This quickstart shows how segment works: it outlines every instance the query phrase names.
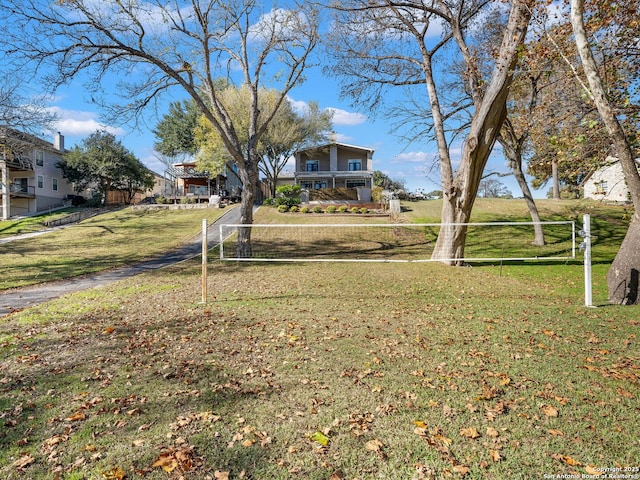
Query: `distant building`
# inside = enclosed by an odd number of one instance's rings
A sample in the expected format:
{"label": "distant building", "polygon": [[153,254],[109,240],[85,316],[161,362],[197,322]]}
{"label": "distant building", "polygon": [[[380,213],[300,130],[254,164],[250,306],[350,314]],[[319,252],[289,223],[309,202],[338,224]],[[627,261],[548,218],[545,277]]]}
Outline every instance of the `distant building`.
{"label": "distant building", "polygon": [[0,127],[0,196],[2,200],[2,220],[6,220],[12,217],[40,213],[69,203],[71,198],[76,194],[71,183],[64,178],[60,169],[56,167],[56,163],[60,161],[65,151],[64,144],[64,137],[59,133],[55,134],[53,144],[32,135],[7,127]]}
{"label": "distant building", "polygon": [[228,162],[220,174],[213,176],[208,172],[204,172],[197,170],[195,162],[185,162],[171,165],[165,171],[165,191],[162,195],[168,199],[177,200],[184,198],[191,198],[195,201],[201,202],[205,202],[209,201],[211,195],[221,195],[226,196],[233,195],[239,197],[242,187],[242,183],[237,171],[237,167],[232,162]]}
{"label": "distant building", "polygon": [[584,198],[614,202],[626,202],[630,201],[628,188],[620,162],[614,157],[607,157],[605,164],[588,176],[583,184]]}

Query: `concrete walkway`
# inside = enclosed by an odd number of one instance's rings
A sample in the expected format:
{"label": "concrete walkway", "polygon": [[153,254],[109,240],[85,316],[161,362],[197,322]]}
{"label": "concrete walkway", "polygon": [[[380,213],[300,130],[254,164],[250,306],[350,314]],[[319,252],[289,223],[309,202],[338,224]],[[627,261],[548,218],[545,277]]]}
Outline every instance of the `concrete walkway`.
{"label": "concrete walkway", "polygon": [[[93,288],[136,275],[144,272],[158,269],[194,258],[202,254],[202,237],[200,233],[192,242],[155,259],[80,277],[75,277],[58,281],[5,291],[0,294],[0,317],[57,298],[66,294]],[[238,224],[240,220],[240,207],[232,207],[208,227],[208,242],[210,246],[220,242],[219,224]],[[3,243],[19,239],[51,232],[56,229],[50,229],[34,234],[27,234],[6,239]]]}

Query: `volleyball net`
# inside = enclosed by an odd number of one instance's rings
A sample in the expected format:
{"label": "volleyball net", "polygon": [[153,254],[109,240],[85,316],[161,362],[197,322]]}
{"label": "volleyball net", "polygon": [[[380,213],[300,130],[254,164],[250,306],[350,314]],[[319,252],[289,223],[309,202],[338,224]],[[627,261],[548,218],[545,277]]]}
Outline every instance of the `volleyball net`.
{"label": "volleyball net", "polygon": [[[442,224],[437,223],[401,224],[252,224],[248,225],[230,224],[220,225],[220,259],[238,261],[305,262],[424,262],[453,260],[468,262],[484,262],[542,260],[568,261],[576,257],[576,230],[574,221],[550,221],[546,222],[486,222],[448,225],[464,226],[467,232],[463,259],[431,259]],[[250,228],[251,256],[239,258],[236,253],[237,228]],[[545,244],[540,246],[533,244],[536,226],[543,230]]]}

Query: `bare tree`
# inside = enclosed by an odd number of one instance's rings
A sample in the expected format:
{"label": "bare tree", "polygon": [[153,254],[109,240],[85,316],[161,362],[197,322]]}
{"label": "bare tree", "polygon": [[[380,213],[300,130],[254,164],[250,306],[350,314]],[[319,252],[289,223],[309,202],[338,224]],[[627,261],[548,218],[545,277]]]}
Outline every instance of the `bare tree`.
{"label": "bare tree", "polygon": [[[399,2],[392,0],[347,0],[334,7],[341,17],[335,23],[334,38],[330,46],[340,55],[332,70],[344,78],[343,92],[364,104],[375,106],[381,104],[387,87],[405,87],[420,86],[426,89],[433,131],[437,144],[444,199],[441,220],[443,224],[432,257],[448,264],[460,265],[464,256],[466,229],[484,169],[506,115],[506,100],[519,48],[524,39],[531,14],[531,2],[520,0],[511,1],[509,17],[494,58],[490,78],[483,77],[474,48],[467,41],[467,34],[474,21],[492,2],[483,0],[478,2],[437,0],[423,1],[411,0]],[[443,52],[450,56],[454,48],[464,67],[463,87],[472,100],[474,113],[468,130],[459,167],[454,170],[445,124],[451,112],[445,111],[442,91],[438,86],[439,73],[435,67],[439,59],[444,63]],[[437,39],[429,37],[434,28],[443,31]]]}
{"label": "bare tree", "polygon": [[[253,220],[254,191],[258,180],[258,142],[291,88],[303,80],[302,74],[317,43],[317,15],[309,5],[288,2],[291,8],[266,11],[257,0],[164,0],[97,2],[89,0],[64,0],[53,2],[34,0],[4,0],[0,6],[0,15],[4,23],[12,27],[4,30],[11,54],[24,58],[40,69],[53,66],[47,79],[58,85],[77,77],[81,73],[90,75],[87,89],[96,101],[109,100],[101,97],[102,82],[117,79],[117,84],[110,86],[109,93],[122,93],[123,103],[109,104],[109,114],[115,119],[140,119],[143,110],[161,100],[163,94],[186,95],[194,100],[204,115],[215,128],[238,167],[243,186],[241,209],[241,224],[250,224]],[[249,148],[238,140],[239,134],[236,122],[218,98],[219,87],[215,80],[223,77],[233,84],[245,84],[251,91],[248,131]],[[272,111],[259,113],[259,95],[261,84],[269,81],[281,94]],[[251,253],[250,228],[240,228],[237,254],[247,257]]]}
{"label": "bare tree", "polygon": [[6,71],[0,81],[0,125],[9,127],[22,132],[38,135],[44,130],[51,130],[58,118],[55,112],[47,108],[46,104],[47,97],[43,95],[25,95],[25,89],[32,90],[32,86],[24,81],[13,71]]}
{"label": "bare tree", "polygon": [[609,300],[615,303],[633,305],[640,303],[639,287],[640,275],[640,244],[638,240],[640,236],[640,174],[625,132],[620,123],[608,98],[589,44],[589,40],[584,25],[584,0],[571,0],[571,21],[578,51],[590,90],[589,93],[608,131],[616,153],[621,164],[635,210],[632,220],[624,240],[610,268],[607,278],[609,293]]}

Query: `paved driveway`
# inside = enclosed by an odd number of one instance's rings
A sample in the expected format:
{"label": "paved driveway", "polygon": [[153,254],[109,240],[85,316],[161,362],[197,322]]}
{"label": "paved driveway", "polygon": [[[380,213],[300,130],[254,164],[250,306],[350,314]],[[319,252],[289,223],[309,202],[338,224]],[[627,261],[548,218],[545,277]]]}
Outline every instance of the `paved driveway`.
{"label": "paved driveway", "polygon": [[[107,271],[23,288],[8,290],[0,293],[0,317],[59,297],[66,294],[100,286],[145,272],[161,268],[194,258],[202,253],[202,236],[200,233],[192,242],[162,256],[152,260]],[[208,227],[208,242],[210,246],[220,242],[219,224],[237,224],[240,220],[240,207],[232,207]]]}

